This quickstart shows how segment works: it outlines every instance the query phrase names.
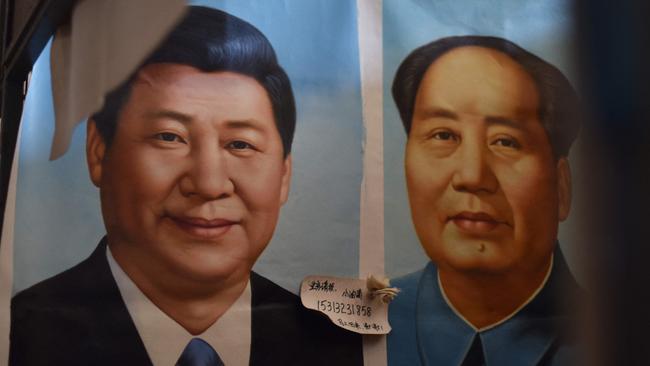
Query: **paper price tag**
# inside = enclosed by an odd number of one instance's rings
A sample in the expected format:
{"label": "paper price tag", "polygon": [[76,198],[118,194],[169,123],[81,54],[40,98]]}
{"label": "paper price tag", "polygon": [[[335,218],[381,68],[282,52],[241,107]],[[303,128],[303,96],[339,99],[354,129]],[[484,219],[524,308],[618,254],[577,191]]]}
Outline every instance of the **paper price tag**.
{"label": "paper price tag", "polygon": [[383,302],[379,296],[372,296],[367,288],[366,280],[333,277],[327,276],[308,276],[303,281],[301,287],[301,299],[303,306],[320,312],[328,316],[333,323],[341,327],[354,332],[364,334],[387,334],[391,329],[387,317],[388,305]]}

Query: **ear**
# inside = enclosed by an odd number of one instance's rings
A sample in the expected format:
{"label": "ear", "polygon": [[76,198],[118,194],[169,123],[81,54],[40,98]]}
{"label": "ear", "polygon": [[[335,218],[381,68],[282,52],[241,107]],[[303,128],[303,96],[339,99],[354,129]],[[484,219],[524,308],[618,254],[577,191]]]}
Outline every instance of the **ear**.
{"label": "ear", "polygon": [[286,203],[289,195],[291,179],[292,169],[292,158],[290,154],[284,159],[283,168],[283,172],[281,184],[280,200],[281,204]]}
{"label": "ear", "polygon": [[106,151],[106,145],[96,126],[95,120],[89,119],[87,124],[86,151],[87,161],[90,178],[95,186],[100,187],[102,175],[102,167]]}
{"label": "ear", "polygon": [[566,157],[562,157],[558,159],[556,168],[557,172],[558,212],[558,217],[560,221],[564,221],[568,216],[570,211],[572,195],[571,173],[569,163]]}

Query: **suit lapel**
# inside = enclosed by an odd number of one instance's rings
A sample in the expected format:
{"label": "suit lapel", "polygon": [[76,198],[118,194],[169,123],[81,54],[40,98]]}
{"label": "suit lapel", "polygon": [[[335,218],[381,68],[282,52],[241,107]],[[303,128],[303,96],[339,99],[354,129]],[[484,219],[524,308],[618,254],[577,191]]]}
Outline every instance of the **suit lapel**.
{"label": "suit lapel", "polygon": [[84,308],[89,309],[88,313],[83,315],[88,319],[88,324],[92,324],[93,341],[83,350],[89,360],[93,359],[100,364],[109,364],[152,365],[143,343],[131,318],[110,270],[106,255],[106,239],[104,238],[90,257],[83,264],[87,277],[80,279],[82,288],[79,293],[89,294],[88,300],[78,299],[89,303]]}
{"label": "suit lapel", "polygon": [[297,297],[257,274],[252,271],[251,276],[251,285],[252,299],[251,303],[252,315],[252,332],[250,365],[289,364],[296,364],[297,353],[300,349],[300,320],[296,311],[297,307]]}

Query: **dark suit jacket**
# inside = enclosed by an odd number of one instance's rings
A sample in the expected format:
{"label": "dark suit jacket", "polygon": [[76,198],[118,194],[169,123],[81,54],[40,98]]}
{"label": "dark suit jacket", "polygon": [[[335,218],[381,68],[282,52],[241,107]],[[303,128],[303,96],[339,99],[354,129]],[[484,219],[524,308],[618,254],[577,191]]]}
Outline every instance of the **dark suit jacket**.
{"label": "dark suit jacket", "polygon": [[[76,266],[19,293],[13,298],[11,308],[10,365],[152,365],[142,341],[122,299],[111,273],[105,253],[106,243],[104,239],[90,257]],[[251,273],[252,306],[252,332],[250,365],[362,365],[361,337],[356,334],[340,329],[323,316],[302,307],[298,297],[259,275]]]}

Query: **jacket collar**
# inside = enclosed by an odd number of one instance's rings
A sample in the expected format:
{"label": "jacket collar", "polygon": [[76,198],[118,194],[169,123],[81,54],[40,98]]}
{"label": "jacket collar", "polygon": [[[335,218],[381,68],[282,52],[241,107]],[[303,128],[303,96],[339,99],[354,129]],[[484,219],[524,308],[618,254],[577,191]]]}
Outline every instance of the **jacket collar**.
{"label": "jacket collar", "polygon": [[456,314],[444,299],[440,288],[435,265],[430,262],[422,273],[418,285],[416,305],[416,336],[420,357],[424,365],[458,365],[464,360],[475,338],[480,336],[487,366],[523,364],[530,365],[536,364],[558,340],[570,317],[566,308],[562,306],[561,299],[567,288],[578,287],[570,273],[559,249],[555,253],[551,274],[546,283],[537,296],[510,318],[502,323],[483,331],[474,329]]}

